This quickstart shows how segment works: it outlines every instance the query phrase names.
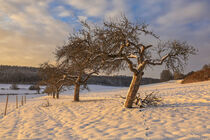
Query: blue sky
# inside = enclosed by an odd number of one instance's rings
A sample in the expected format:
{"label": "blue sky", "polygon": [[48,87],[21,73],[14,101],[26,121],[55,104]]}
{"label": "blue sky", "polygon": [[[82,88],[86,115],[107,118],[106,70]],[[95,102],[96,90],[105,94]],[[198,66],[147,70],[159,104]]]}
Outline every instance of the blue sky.
{"label": "blue sky", "polygon": [[[89,20],[90,22],[99,23],[105,18],[118,16],[122,13],[126,14],[130,20],[134,20],[138,18],[142,21],[148,23],[153,31],[160,36],[161,40],[171,40],[176,39],[186,41],[192,45],[199,49],[199,54],[191,58],[185,70],[185,73],[194,70],[198,70],[205,64],[210,64],[210,54],[210,0],[0,0],[0,64],[32,66],[37,66],[46,61],[53,61],[53,53],[56,47],[61,45],[66,41],[68,34],[79,27],[79,20]],[[158,77],[163,67],[157,67],[152,70],[148,69],[145,76],[154,77]],[[127,71],[122,73],[130,74]]]}

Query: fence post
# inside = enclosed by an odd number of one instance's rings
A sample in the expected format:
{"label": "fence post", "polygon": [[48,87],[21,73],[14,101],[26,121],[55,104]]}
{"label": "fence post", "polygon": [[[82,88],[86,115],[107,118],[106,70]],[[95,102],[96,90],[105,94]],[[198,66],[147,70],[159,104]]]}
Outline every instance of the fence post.
{"label": "fence post", "polygon": [[21,105],[23,106],[23,97],[22,95]]}
{"label": "fence post", "polygon": [[9,95],[7,95],[6,102],[5,110],[4,115],[5,117],[7,112],[8,101]]}
{"label": "fence post", "polygon": [[24,101],[26,105],[26,96],[24,96]]}
{"label": "fence post", "polygon": [[16,108],[18,108],[18,96],[16,94]]}

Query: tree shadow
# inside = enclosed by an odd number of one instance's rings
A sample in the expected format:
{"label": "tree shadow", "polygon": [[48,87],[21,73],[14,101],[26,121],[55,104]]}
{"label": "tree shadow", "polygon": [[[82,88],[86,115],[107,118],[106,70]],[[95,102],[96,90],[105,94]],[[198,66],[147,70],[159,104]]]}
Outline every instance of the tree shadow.
{"label": "tree shadow", "polygon": [[135,109],[140,109],[140,111],[145,111],[149,109],[161,109],[159,108],[165,109],[163,108],[167,109],[165,108],[171,109],[169,108],[173,109],[176,108],[180,108],[195,107],[200,107],[198,108],[203,107],[210,107],[210,103],[175,103],[173,104],[165,104],[154,106],[149,106],[144,108],[134,107],[132,108]]}
{"label": "tree shadow", "polygon": [[103,101],[114,100],[112,99],[85,99],[83,100],[78,101],[81,102],[99,102]]}
{"label": "tree shadow", "polygon": [[206,107],[210,106],[210,103],[176,103],[172,104],[165,104],[157,106],[157,107],[164,108],[169,108],[174,107],[172,108],[177,107]]}

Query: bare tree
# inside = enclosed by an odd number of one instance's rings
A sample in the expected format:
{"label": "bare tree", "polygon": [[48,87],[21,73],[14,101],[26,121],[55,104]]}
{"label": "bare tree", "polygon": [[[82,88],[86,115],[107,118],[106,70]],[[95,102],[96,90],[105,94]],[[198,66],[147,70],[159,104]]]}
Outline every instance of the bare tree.
{"label": "bare tree", "polygon": [[83,27],[79,32],[71,34],[70,35],[67,43],[61,47],[58,47],[56,51],[56,55],[58,62],[62,64],[62,66],[66,69],[71,71],[67,72],[69,75],[69,77],[74,78],[74,101],[79,101],[79,97],[80,87],[82,85],[86,86],[86,82],[93,74],[97,74],[104,65],[102,57],[102,53],[99,50],[97,39],[94,33],[94,32],[93,28],[86,23],[82,21],[82,27]]}
{"label": "bare tree", "polygon": [[54,65],[46,63],[44,63],[43,65],[42,63],[40,70],[40,74],[42,78],[42,79],[41,83],[46,85],[47,92],[52,93],[53,97],[58,99],[59,97],[60,92],[64,86],[65,85],[72,85],[72,83],[73,79],[69,79],[67,76],[65,69],[63,68],[59,65]]}
{"label": "bare tree", "polygon": [[[105,21],[102,26],[98,26],[95,31],[97,35],[98,43],[101,48],[99,49],[103,52],[104,56],[103,56],[105,60],[111,62],[112,65],[109,70],[114,71],[121,69],[125,69],[128,65],[129,70],[133,73],[133,78],[129,88],[124,106],[127,108],[131,108],[137,94],[144,71],[147,66],[152,66],[161,65],[165,63],[167,68],[176,71],[183,69],[183,65],[185,64],[188,59],[190,54],[195,54],[196,50],[185,42],[174,40],[176,41],[161,42],[158,36],[151,31],[149,31],[146,24],[142,24],[138,22],[134,23],[130,22],[124,15],[121,18],[113,20]],[[157,43],[151,43],[151,40],[156,40]]]}

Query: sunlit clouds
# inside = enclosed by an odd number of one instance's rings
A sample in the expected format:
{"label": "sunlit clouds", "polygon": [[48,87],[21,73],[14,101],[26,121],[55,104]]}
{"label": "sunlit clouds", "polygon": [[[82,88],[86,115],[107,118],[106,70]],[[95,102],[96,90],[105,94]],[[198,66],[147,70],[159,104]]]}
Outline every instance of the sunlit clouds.
{"label": "sunlit clouds", "polygon": [[[36,66],[48,60],[53,61],[53,53],[56,47],[62,45],[66,40],[70,32],[79,27],[79,20],[88,20],[92,22],[99,23],[105,18],[111,17],[115,17],[123,13],[124,13],[131,19],[139,18],[149,24],[155,33],[157,33],[163,40],[174,39],[185,40],[200,50],[199,55],[193,57],[188,66],[187,71],[201,68],[204,64],[209,63],[210,57],[209,52],[210,54],[210,9],[209,11],[210,2],[207,0],[197,1],[199,0],[178,0],[174,1],[162,0],[134,0],[136,1],[125,0],[56,0],[0,0],[0,64],[9,65],[17,65]],[[151,75],[155,75],[157,73],[151,73]]]}

